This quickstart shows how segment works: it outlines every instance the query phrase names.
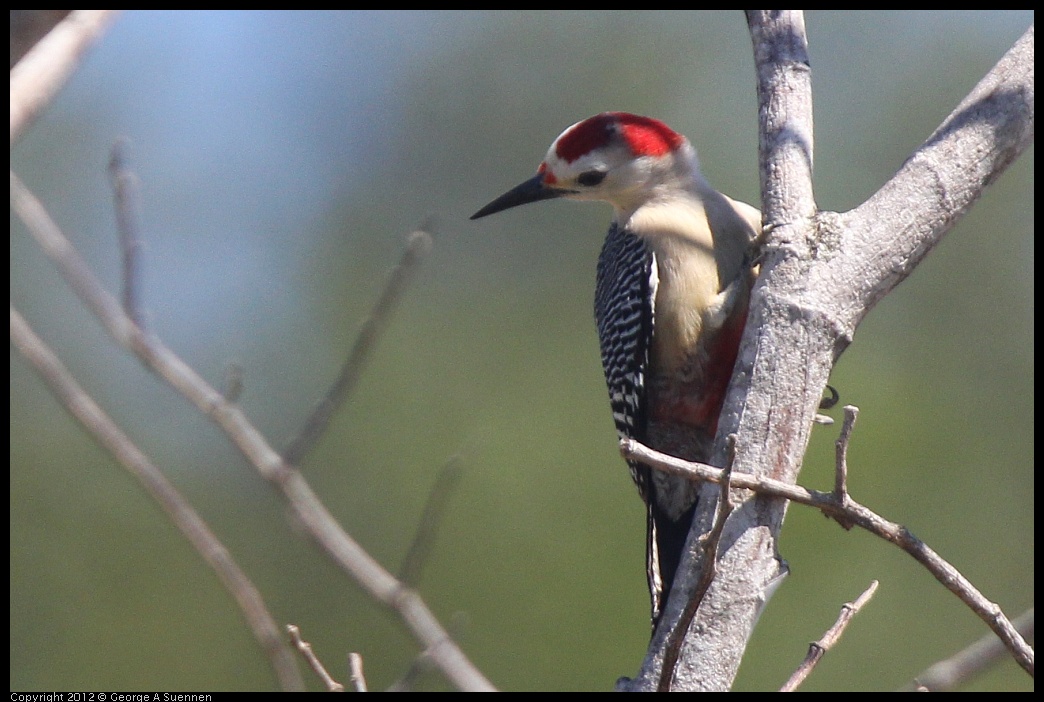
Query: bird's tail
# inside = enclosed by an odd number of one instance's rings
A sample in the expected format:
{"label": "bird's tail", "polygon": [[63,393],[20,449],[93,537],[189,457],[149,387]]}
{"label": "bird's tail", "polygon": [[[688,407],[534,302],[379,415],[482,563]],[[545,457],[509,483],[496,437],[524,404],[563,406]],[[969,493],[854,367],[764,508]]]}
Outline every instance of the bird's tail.
{"label": "bird's tail", "polygon": [[689,533],[698,501],[694,501],[677,519],[672,519],[658,510],[650,500],[647,512],[647,571],[652,609],[652,627],[655,632],[661,614],[666,603],[685,548],[686,539]]}

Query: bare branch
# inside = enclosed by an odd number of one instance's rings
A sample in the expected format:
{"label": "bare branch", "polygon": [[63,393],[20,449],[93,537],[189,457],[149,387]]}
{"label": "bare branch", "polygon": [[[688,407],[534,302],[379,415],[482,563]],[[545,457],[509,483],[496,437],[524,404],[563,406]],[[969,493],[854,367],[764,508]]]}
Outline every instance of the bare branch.
{"label": "bare branch", "polygon": [[[1032,675],[1033,671],[1033,651],[996,604],[989,601],[954,567],[901,525],[888,521],[849,497],[841,502],[833,492],[828,493],[811,490],[795,485],[749,474],[733,472],[730,479],[732,488],[743,488],[762,495],[782,498],[818,509],[847,528],[858,526],[901,548],[919,562],[938,580],[979,616],[1004,642],[1014,659]],[[627,460],[637,460],[653,468],[701,482],[722,483],[723,471],[708,465],[688,462],[652,450],[632,440],[621,440],[621,451]]]}
{"label": "bare branch", "polygon": [[13,344],[30,363],[65,409],[140,483],[145,490],[163,509],[175,525],[199,553],[235,600],[254,635],[267,655],[284,690],[303,690],[303,683],[292,654],[287,647],[260,593],[207,524],[162,473],[79,384],[50,348],[36,335],[21,315],[12,306],[10,314],[11,338]]}
{"label": "bare branch", "polygon": [[72,10],[10,10],[10,58],[9,69],[14,67],[27,51],[69,14]]}
{"label": "bare branch", "polygon": [[292,642],[313,671],[321,680],[329,692],[345,692],[345,687],[330,676],[309,643],[302,638],[300,628],[290,623],[286,628]]}
{"label": "bare branch", "polygon": [[721,472],[721,481],[714,520],[710,531],[700,537],[701,545],[706,554],[704,569],[693,593],[689,597],[686,607],[668,639],[657,692],[670,692],[678,659],[688,630],[716,574],[717,553],[725,523],[733,508],[730,498],[731,478],[735,456],[736,436],[730,434],[728,444],[728,457],[725,468]]}
{"label": "bare branch", "polygon": [[[744,448],[734,469],[734,478],[743,473],[793,481],[833,358],[815,360],[819,349],[806,343],[817,338],[806,332],[799,341],[788,337],[803,329],[783,298],[768,297],[769,284],[778,276],[797,279],[806,274],[798,267],[804,259],[802,232],[816,214],[811,182],[813,143],[810,78],[803,16],[797,11],[748,11],[758,73],[759,117],[761,129],[763,219],[767,228],[759,277],[752,293],[750,310],[732,381],[719,420],[712,464],[724,465],[726,436],[736,433]],[[785,569],[774,540],[787,504],[748,494],[741,496],[723,534],[716,579],[689,631],[674,677],[674,690],[724,691],[730,688],[758,614]],[[678,620],[686,603],[670,598],[660,624],[632,689],[654,689],[658,683],[668,632]],[[710,563],[698,548],[684,554],[672,588],[692,589]],[[700,534],[711,527],[716,503],[701,500],[693,520],[693,529]],[[787,328],[771,326],[770,321],[785,316],[789,321]],[[764,387],[765,382],[788,387]],[[801,372],[780,371],[800,367]],[[761,395],[752,393],[761,385]]]}
{"label": "bare branch", "polygon": [[836,240],[839,256],[808,284],[823,284],[836,289],[830,293],[844,296],[834,304],[838,311],[837,324],[845,329],[849,339],[860,321],[881,298],[909,276],[919,263],[943,238],[986,190],[1032,142],[1034,127],[1034,30],[1030,28],[919,148],[915,150],[890,180],[860,206],[844,214],[820,213],[819,237],[824,241]]}
{"label": "bare branch", "polygon": [[844,408],[845,417],[839,437],[835,443],[836,464],[835,471],[835,483],[834,494],[840,504],[845,505],[849,499],[847,488],[847,452],[853,428],[859,412],[857,407],[849,405]]}
{"label": "bare branch", "polygon": [[439,523],[445,511],[447,501],[458,483],[461,473],[461,460],[455,456],[450,459],[437,474],[436,481],[429,495],[411,546],[403,560],[399,578],[403,584],[412,587],[417,585],[421,569],[426,561],[435,538]]}
{"label": "bare branch", "polygon": [[362,326],[351,351],[337,378],[325,396],[305,422],[299,435],[292,440],[284,453],[284,459],[291,464],[298,464],[326,429],[331,418],[347,399],[355,387],[370,357],[394,310],[422,262],[430,255],[434,244],[431,234],[423,230],[416,230],[409,235],[406,248],[398,264],[393,270],[379,298]]}
{"label": "bare branch", "polygon": [[137,211],[140,187],[136,175],[128,168],[126,152],[129,144],[126,139],[120,139],[114,144],[109,165],[110,182],[113,188],[117,227],[122,258],[122,300],[125,313],[140,327],[144,328],[144,317],[140,309],[139,290],[139,255],[142,243],[140,237]]}
{"label": "bare branch", "polygon": [[98,40],[118,14],[116,10],[76,10],[64,19],[30,50],[10,72],[11,115],[10,134],[12,148],[17,140],[51,102],[81,62],[87,50]]}
{"label": "bare branch", "polygon": [[244,385],[243,376],[243,369],[240,363],[231,360],[225,368],[225,387],[223,392],[223,396],[229,403],[233,404],[237,402],[242,393]]}
{"label": "bare branch", "polygon": [[363,668],[363,659],[360,653],[354,652],[349,652],[349,661],[350,679],[356,692],[367,692],[368,690]]}
{"label": "bare branch", "polygon": [[814,145],[810,63],[803,14],[799,11],[748,11],[748,23],[752,39],[758,73],[759,113],[761,143],[759,149],[763,159],[761,174],[762,208],[766,227],[770,230],[763,253],[768,257],[772,250],[785,246],[796,232],[795,227],[808,222],[816,212],[812,181]]}
{"label": "bare branch", "polygon": [[[1025,149],[1033,133],[1033,32],[1030,28],[931,137],[871,199],[845,214],[817,211],[812,184],[813,147],[811,74],[802,15],[796,11],[747,11],[758,81],[761,152],[762,209],[766,232],[759,274],[730,387],[720,416],[712,464],[723,465],[726,435],[737,433],[744,448],[735,465],[734,487],[742,475],[795,484],[817,409],[834,362],[851,341],[859,323],[878,300],[904,278],[995,178]],[[742,496],[723,534],[717,578],[688,634],[672,687],[679,690],[726,690],[731,686],[761,606],[782,569],[777,540],[787,507],[782,490]],[[1032,670],[1032,652],[995,605],[987,601],[963,577],[900,526],[873,518],[853,502],[848,510],[832,505],[830,511],[872,528],[922,562],[997,632],[1026,670]],[[669,629],[677,624],[685,603],[671,600],[667,606],[632,689],[654,689],[658,683]],[[689,549],[681,561],[673,588],[691,589],[709,563],[698,549]],[[710,528],[714,503],[700,501],[692,526],[698,534]]]}
{"label": "bare branch", "polygon": [[806,658],[780,690],[782,692],[794,692],[811,673],[822,658],[840,639],[848,625],[854,617],[873,596],[878,586],[878,581],[874,580],[856,601],[845,603],[842,607],[840,615],[833,625],[823,636],[819,641],[811,643]]}
{"label": "bare branch", "polygon": [[33,236],[70,286],[120,346],[136,355],[144,364],[219,426],[261,475],[279,489],[299,521],[333,561],[350,575],[378,601],[396,611],[423,645],[430,648],[440,669],[458,687],[465,690],[491,690],[492,685],[453,642],[417,593],[401,584],[354,540],[327,510],[298,470],[283,460],[237,406],[231,403],[158,339],[148,335],[125,315],[119,303],[102,287],[89,268],[37,199],[12,172],[11,177],[11,203]]}
{"label": "bare branch", "polygon": [[[993,634],[986,634],[971,645],[947,659],[937,663],[915,677],[915,682],[906,687],[905,691],[923,690],[932,691],[949,691],[968,681],[1007,655],[1004,643]],[[1030,640],[1034,639],[1034,610],[1032,608],[1012,621],[1014,626],[1025,639]]]}

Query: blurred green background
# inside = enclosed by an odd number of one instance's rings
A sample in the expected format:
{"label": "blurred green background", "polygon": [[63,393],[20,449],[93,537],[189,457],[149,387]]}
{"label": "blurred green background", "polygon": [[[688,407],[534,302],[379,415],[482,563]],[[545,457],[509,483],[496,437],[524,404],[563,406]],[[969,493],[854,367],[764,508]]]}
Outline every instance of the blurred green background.
{"label": "blurred green background", "polygon": [[[129,12],[120,18],[51,108],[12,152],[13,169],[33,188],[113,292],[119,289],[119,261],[105,167],[113,140],[126,135],[142,186],[144,305],[152,329],[217,387],[234,361],[244,370],[243,408],[277,447],[284,446],[333,377],[412,228],[428,217],[435,221],[436,249],[393,322],[359,388],[302,468],[331,511],[385,566],[397,571],[440,465],[459,454],[464,470],[420,582],[422,594],[479,667],[503,690],[604,689],[637,670],[648,638],[643,509],[617,452],[591,315],[595,264],[609,208],[561,201],[517,209],[479,223],[466,220],[477,208],[533,173],[551,139],[572,122],[610,108],[656,116],[693,139],[711,183],[737,198],[758,203],[756,108],[750,44],[742,13],[315,13]],[[844,402],[861,406],[850,459],[853,496],[923,538],[1013,616],[1033,603],[1033,150],[1012,166],[917,271],[871,313],[832,374]],[[19,357],[11,357],[11,688],[16,690],[271,689],[275,679],[226,591],[136,484],[73,423]],[[342,681],[347,651],[362,653],[372,689],[389,685],[409,666],[418,648],[394,616],[373,604],[290,524],[280,501],[211,424],[108,340],[12,217],[11,299],[94,395],[194,503],[260,587],[279,622],[297,624]],[[1030,12],[808,13],[815,100],[817,200],[824,209],[846,210],[874,193],[1032,23]],[[793,571],[760,622],[735,687],[745,690],[778,688],[840,609],[876,578],[881,588],[805,689],[891,690],[988,629],[908,556],[866,533],[845,531],[805,507],[791,507],[780,546]],[[815,428],[800,482],[810,487],[831,488],[835,428]],[[1033,681],[1008,661],[975,682],[972,689],[1031,690]],[[447,687],[433,672],[419,680],[422,690]]]}

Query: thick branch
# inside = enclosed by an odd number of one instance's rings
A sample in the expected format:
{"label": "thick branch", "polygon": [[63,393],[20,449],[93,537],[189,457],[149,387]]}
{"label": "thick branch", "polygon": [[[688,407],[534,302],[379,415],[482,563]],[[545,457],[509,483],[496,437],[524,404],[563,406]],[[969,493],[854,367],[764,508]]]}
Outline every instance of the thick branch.
{"label": "thick branch", "polygon": [[86,52],[105,31],[118,12],[114,10],[76,10],[64,19],[30,50],[10,72],[10,136],[12,148],[17,140],[51,102],[79,64]]}
{"label": "thick branch", "polygon": [[837,323],[849,338],[860,321],[880,299],[911,274],[917,265],[943,238],[984,192],[1032,142],[1034,130],[1034,31],[1032,26],[917,150],[905,161],[894,176],[863,204],[844,214],[824,213],[819,223],[819,240],[836,240],[837,257],[828,265],[818,267],[811,285],[824,287],[824,295],[842,296],[831,305],[837,312]]}
{"label": "thick branch", "polygon": [[[811,109],[811,79],[802,15],[794,11],[749,11],[748,21],[754,46],[758,82],[764,234],[762,265],[730,389],[719,423],[714,465],[723,465],[724,437],[733,432],[739,437],[736,473],[795,483],[817,407],[834,361],[852,340],[857,325],[876,302],[906,276],[981,193],[1028,144],[1033,132],[1033,33],[1030,29],[932,136],[867,203],[844,215],[816,211],[812,188],[813,139]],[[758,613],[782,570],[776,543],[788,502],[779,497],[749,496],[736,506],[723,535],[717,577],[687,634],[672,689],[725,690],[730,688]],[[658,678],[665,642],[707,565],[692,534],[660,626],[632,689],[653,689]],[[709,527],[716,495],[713,491],[701,501],[692,530],[703,534]]]}
{"label": "thick branch", "polygon": [[[726,435],[738,434],[736,472],[793,481],[830,367],[831,352],[820,347],[827,335],[793,324],[773,328],[772,319],[794,321],[786,300],[773,291],[791,287],[769,285],[778,279],[797,280],[805,274],[807,239],[803,234],[815,211],[811,185],[812,149],[811,91],[803,16],[798,11],[750,12],[748,18],[757,61],[761,128],[763,217],[769,224],[760,280],[755,286],[746,330],[726,404],[720,417],[714,465],[723,465]],[[740,497],[722,535],[717,575],[687,633],[672,690],[729,690],[758,614],[785,570],[774,545],[787,502],[748,495]],[[709,564],[692,533],[664,613],[668,625],[660,624],[633,689],[652,689],[658,679],[664,647]],[[709,484],[702,489],[692,531],[702,533],[709,529],[718,494]],[[802,373],[783,373],[780,368],[802,368]],[[747,392],[761,388],[759,395]]]}

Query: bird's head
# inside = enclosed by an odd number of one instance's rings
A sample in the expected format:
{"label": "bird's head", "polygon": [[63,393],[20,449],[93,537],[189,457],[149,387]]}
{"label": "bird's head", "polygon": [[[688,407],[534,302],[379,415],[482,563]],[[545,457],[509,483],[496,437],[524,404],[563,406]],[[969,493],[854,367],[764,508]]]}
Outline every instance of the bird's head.
{"label": "bird's head", "polygon": [[550,147],[535,176],[505,193],[475,213],[470,219],[476,219],[522,204],[561,197],[579,200],[597,200],[609,202],[618,212],[632,210],[658,196],[679,188],[690,188],[698,174],[698,164],[695,151],[686,138],[655,119],[622,112],[605,112],[574,124],[557,137]]}

